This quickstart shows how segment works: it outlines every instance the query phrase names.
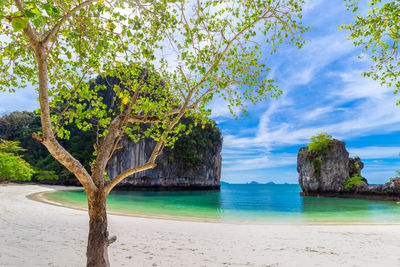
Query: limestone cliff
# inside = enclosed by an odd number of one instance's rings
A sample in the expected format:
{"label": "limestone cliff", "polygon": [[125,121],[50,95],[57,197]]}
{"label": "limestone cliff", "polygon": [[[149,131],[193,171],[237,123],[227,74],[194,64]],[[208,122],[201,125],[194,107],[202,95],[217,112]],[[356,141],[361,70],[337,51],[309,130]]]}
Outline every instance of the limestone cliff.
{"label": "limestone cliff", "polygon": [[[119,184],[119,188],[136,189],[220,189],[221,165],[221,160],[222,138],[218,129],[213,126],[209,125],[203,129],[194,128],[193,132],[187,136],[180,137],[177,142],[174,149],[164,149],[164,151],[156,160],[157,167],[143,172],[137,173],[125,179]],[[149,158],[156,143],[151,140],[142,140],[136,143],[125,138],[120,142],[123,148],[116,151],[108,163],[106,171],[108,176],[112,179],[121,172],[125,170],[145,163]]]}
{"label": "limestone cliff", "polygon": [[[222,136],[215,124],[211,122],[205,125],[201,125],[193,126],[192,131],[189,135],[180,137],[176,143],[174,149],[165,148],[162,154],[158,156],[156,161],[157,167],[133,175],[123,180],[117,187],[121,188],[138,189],[220,189],[221,163]],[[119,144],[122,148],[116,151],[108,163],[106,170],[107,176],[112,179],[122,172],[133,167],[141,165],[147,162],[156,143],[148,138],[135,143],[127,137],[124,137]],[[111,109],[115,109],[118,104],[115,97],[116,95],[113,89],[113,85],[120,85],[119,79],[111,77],[107,77],[107,81],[103,78],[99,76],[94,83],[105,85],[107,89],[101,92],[104,103]],[[189,118],[182,118],[180,122],[193,125],[193,121]]]}
{"label": "limestone cliff", "polygon": [[355,173],[360,174],[361,169],[363,168],[363,164],[359,158],[353,159],[349,159],[349,154],[345,148],[345,143],[338,140],[333,140],[333,142],[329,145],[328,152],[321,155],[317,155],[309,151],[307,147],[301,148],[298,154],[297,163],[297,170],[299,174],[299,183],[305,194],[316,194],[325,192],[340,192],[344,190],[345,180],[350,177]]}
{"label": "limestone cliff", "polygon": [[[220,153],[222,146],[219,146],[217,154],[205,154],[200,152],[201,162],[189,168],[185,168],[181,162],[171,161],[174,152],[165,152],[156,159],[157,167],[143,172],[137,173],[123,180],[118,186],[121,188],[141,189],[139,188],[150,189],[217,189],[220,187],[221,165],[221,158]],[[125,139],[121,142],[124,148],[116,152],[107,165],[107,175],[112,179],[124,170],[143,164],[148,160],[155,145],[155,141],[150,141],[142,140],[137,143]]]}
{"label": "limestone cliff", "polygon": [[[400,178],[395,178],[383,185],[369,185],[366,179],[361,177],[361,171],[364,165],[359,158],[349,158],[349,154],[345,147],[345,143],[338,140],[333,140],[329,145],[327,152],[319,155],[309,151],[308,147],[304,147],[299,150],[297,161],[297,170],[299,174],[299,183],[302,189],[302,196],[309,196],[345,197],[354,198],[381,199],[384,200],[400,200]],[[345,186],[348,185],[349,177],[359,176],[361,178],[358,183],[350,186]]]}

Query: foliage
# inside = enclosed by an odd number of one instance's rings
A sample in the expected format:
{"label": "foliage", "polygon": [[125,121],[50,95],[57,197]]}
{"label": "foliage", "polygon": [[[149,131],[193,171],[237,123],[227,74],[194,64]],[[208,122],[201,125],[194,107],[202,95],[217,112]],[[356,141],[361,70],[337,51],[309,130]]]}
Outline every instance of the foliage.
{"label": "foliage", "polygon": [[179,138],[175,143],[173,148],[169,148],[165,151],[168,156],[169,162],[174,162],[180,164],[182,164],[184,169],[188,169],[200,163],[202,159],[201,156],[214,155],[217,153],[217,149],[222,145],[222,139],[220,131],[216,126],[213,121],[201,125],[193,122],[190,118],[186,118],[181,120],[188,128],[191,127],[190,133]]}
{"label": "foliage", "polygon": [[329,144],[333,142],[332,136],[326,133],[321,133],[317,135],[311,137],[310,142],[308,145],[308,150],[313,153],[317,155],[319,155],[326,154],[328,150],[329,146]]}
{"label": "foliage", "polygon": [[320,175],[321,169],[322,159],[319,158],[319,157],[315,157],[317,158],[314,158],[313,163],[314,170],[316,175]]}
{"label": "foliage", "polygon": [[344,184],[344,188],[345,190],[349,190],[352,189],[353,186],[361,183],[365,183],[364,178],[358,174],[354,174],[353,176],[346,179]]}
{"label": "foliage", "polygon": [[[300,23],[303,1],[228,0],[220,1],[200,1],[185,4],[175,0],[165,1],[86,1],[84,7],[79,9],[79,16],[68,14],[69,18],[64,20],[65,12],[74,8],[76,1],[51,2],[35,0],[27,2],[22,12],[9,1],[1,1],[0,16],[4,18],[0,33],[9,37],[2,44],[1,58],[4,63],[0,69],[3,74],[0,83],[0,90],[14,90],[30,84],[37,84],[38,71],[35,50],[27,47],[26,30],[31,29],[42,33],[51,50],[47,54],[51,101],[50,106],[62,105],[61,113],[52,113],[53,128],[59,138],[67,138],[71,135],[65,126],[74,123],[82,130],[101,129],[99,136],[103,137],[114,117],[129,109],[131,114],[140,113],[144,116],[155,116],[163,121],[154,127],[148,128],[145,133],[138,132],[138,123],[124,127],[124,132],[136,140],[149,136],[156,141],[163,138],[165,145],[172,145],[183,126],[179,125],[165,132],[171,117],[167,115],[189,97],[192,105],[188,105],[184,112],[190,112],[203,123],[209,112],[204,105],[212,99],[214,94],[218,94],[228,101],[231,112],[239,109],[245,116],[247,102],[257,103],[269,96],[275,97],[280,94],[272,79],[267,78],[268,68],[261,52],[264,45],[253,40],[261,34],[264,42],[270,46],[270,52],[274,54],[278,45],[284,42],[293,43],[300,48],[304,42],[300,36],[308,29]],[[120,105],[119,110],[110,111],[102,101],[99,91],[105,89],[102,85],[91,86],[81,81],[99,73],[120,79],[124,85],[114,87]],[[136,89],[142,95],[132,102]],[[171,59],[166,60],[163,54],[172,54]],[[141,80],[142,76],[147,76],[146,83]],[[164,85],[159,87],[161,76]],[[45,38],[54,35],[54,40]],[[85,109],[89,104],[92,109]]]}
{"label": "foliage", "polygon": [[41,160],[48,155],[47,149],[36,140],[32,140],[32,134],[41,130],[41,124],[39,115],[32,112],[25,112],[13,112],[0,118],[0,138],[1,138],[13,141],[18,141],[25,150],[22,154],[25,160],[33,166],[38,167],[36,162]]}
{"label": "foliage", "polygon": [[40,181],[47,180],[58,180],[59,178],[59,176],[54,172],[56,171],[39,171],[36,176],[36,180]]}
{"label": "foliage", "polygon": [[[45,180],[57,180],[61,183],[66,184],[74,184],[76,180],[72,173],[60,164],[37,140],[32,138],[32,133],[40,129],[40,119],[38,115],[33,112],[25,112],[13,112],[0,118],[0,137],[8,138],[12,141],[19,141],[24,149],[21,153],[26,160],[36,171],[31,179],[40,181]],[[181,136],[176,142],[173,147],[167,148],[165,152],[168,156],[169,162],[173,162],[182,165],[184,169],[190,168],[199,164],[202,160],[199,155],[215,154],[217,147],[222,144],[222,139],[220,131],[213,121],[205,124],[198,124],[188,117],[181,120],[190,131],[188,135]],[[91,131],[82,132],[74,125],[68,125],[67,129],[71,132],[71,138],[68,140],[61,140],[63,146],[89,169],[89,165],[93,158],[93,145],[96,141],[96,134]],[[104,102],[110,105],[113,99],[112,94],[112,89],[104,91]]]}
{"label": "foliage", "polygon": [[[355,45],[363,47],[363,54],[369,52],[372,60],[372,65],[369,71],[362,74],[375,80],[380,80],[382,85],[393,86],[397,87],[395,94],[400,87],[400,61],[398,57],[398,52],[400,37],[400,1],[389,1],[375,0],[370,0],[368,6],[370,7],[368,12],[364,12],[355,16],[355,20],[353,24],[346,25],[342,25],[340,29],[345,29],[351,32],[349,39],[353,39]],[[354,12],[359,12],[359,0],[344,0],[350,3],[346,6]],[[400,104],[400,99],[397,103]]]}
{"label": "foliage", "polygon": [[20,143],[17,141],[10,141],[2,139],[0,139],[0,151],[5,153],[16,154],[20,153],[21,152],[26,150],[20,147]]}
{"label": "foliage", "polygon": [[34,172],[30,165],[17,154],[18,153],[24,150],[20,147],[18,142],[4,140],[0,139],[0,180],[13,181],[30,181],[31,177]]}
{"label": "foliage", "polygon": [[360,165],[359,164],[355,164],[350,166],[350,171],[354,173],[359,171]]}
{"label": "foliage", "polygon": [[396,173],[399,177],[400,175],[400,170],[396,170]]}
{"label": "foliage", "polygon": [[[76,184],[76,177],[70,172],[55,159],[41,143],[31,137],[33,133],[40,131],[41,127],[40,116],[34,112],[29,112],[25,111],[21,112],[16,111],[2,117],[0,117],[0,138],[7,139],[13,141],[18,141],[24,149],[21,153],[23,157],[36,171],[32,178],[34,180],[40,180],[41,173],[46,173],[54,171],[61,183],[68,184]],[[93,143],[95,143],[96,135],[93,131],[82,132],[74,125],[65,126],[72,136],[69,140],[60,140],[61,144],[73,155],[88,169],[90,168],[89,164],[93,158]],[[54,178],[56,176],[47,176]]]}

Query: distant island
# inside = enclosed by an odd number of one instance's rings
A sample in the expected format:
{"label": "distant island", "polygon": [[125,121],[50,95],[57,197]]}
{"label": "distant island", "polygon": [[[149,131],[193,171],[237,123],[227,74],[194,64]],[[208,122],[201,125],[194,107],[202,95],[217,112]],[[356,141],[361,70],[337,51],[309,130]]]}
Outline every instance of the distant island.
{"label": "distant island", "polygon": [[[264,183],[260,183],[256,181],[252,181],[247,183],[248,184],[253,184],[251,185],[258,184],[262,184]],[[275,183],[271,181],[264,184],[270,185],[274,185],[277,183]]]}

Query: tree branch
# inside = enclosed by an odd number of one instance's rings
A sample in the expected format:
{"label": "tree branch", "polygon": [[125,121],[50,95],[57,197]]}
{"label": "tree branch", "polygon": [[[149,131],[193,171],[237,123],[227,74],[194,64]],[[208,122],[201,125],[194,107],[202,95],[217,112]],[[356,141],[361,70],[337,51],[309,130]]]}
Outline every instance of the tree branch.
{"label": "tree branch", "polygon": [[104,188],[104,194],[107,196],[114,187],[120,182],[127,177],[133,174],[150,169],[156,167],[156,164],[151,162],[147,162],[146,164],[136,167],[126,170],[118,175],[107,184]]}
{"label": "tree branch", "polygon": [[67,103],[67,104],[58,117],[56,122],[54,126],[55,131],[55,135],[57,135],[57,128],[61,119],[64,114],[69,108],[71,105],[71,104],[76,92],[79,88],[83,80],[86,75],[88,70],[86,70],[81,77],[78,84],[76,85],[71,94],[71,96]]}
{"label": "tree branch", "polygon": [[[41,114],[41,121],[43,136],[39,138],[37,135],[32,136],[40,141],[48,150],[52,155],[58,161],[74,174],[83,186],[87,192],[94,192],[97,188],[92,179],[81,163],[77,160],[66,150],[62,147],[56,139],[52,130],[49,104],[48,81],[48,75],[47,52],[48,48],[47,43],[32,41],[37,43],[31,45],[35,51],[38,66],[39,92],[39,99]],[[24,30],[25,35],[30,35],[33,31]]]}
{"label": "tree branch", "polygon": [[206,82],[211,73],[215,66],[216,66],[220,63],[224,56],[228,51],[229,49],[233,44],[242,34],[260,21],[267,18],[266,13],[259,17],[250,24],[237,33],[230,41],[220,55],[211,66],[206,73],[200,82],[192,88],[192,92],[193,91],[198,88]]}
{"label": "tree branch", "polygon": [[123,125],[123,121],[124,115],[122,112],[121,114],[114,118],[110,124],[108,128],[108,132],[97,147],[97,153],[96,162],[93,169],[92,177],[95,183],[98,188],[102,188],[104,185],[104,173],[107,163],[109,159],[110,151],[112,150],[115,141],[120,134],[121,129]]}
{"label": "tree branch", "polygon": [[[38,37],[40,36],[38,32],[33,28],[29,22],[28,21],[27,27],[23,29],[24,32],[29,41],[30,46],[36,51],[37,47],[38,49],[39,41],[40,41]],[[15,0],[15,3],[20,12],[23,13],[25,8],[24,7],[23,2],[20,0]]]}
{"label": "tree branch", "polygon": [[[164,134],[156,144],[150,157],[146,164],[136,167],[127,170],[118,175],[107,184],[104,188],[104,192],[106,197],[112,189],[120,182],[124,179],[133,174],[149,169],[156,167],[155,161],[158,155],[161,153],[163,146],[165,136]],[[186,109],[188,106],[191,97],[193,93],[193,91],[188,94],[188,95],[183,106],[178,109],[172,112],[177,112],[178,116],[172,121],[168,125],[164,132],[165,135],[172,130],[179,121],[184,114]]]}
{"label": "tree branch", "polygon": [[129,104],[128,108],[125,113],[127,114],[123,119],[119,133],[114,142],[113,146],[109,154],[108,159],[109,160],[110,159],[117,148],[120,141],[124,133],[124,130],[121,130],[122,128],[128,124],[128,120],[129,120],[133,105],[136,103],[141,87],[142,86],[138,86],[137,90],[136,90],[130,103]]}
{"label": "tree branch", "polygon": [[66,9],[59,1],[55,0],[50,0],[54,3],[60,7],[66,13],[56,25],[46,33],[43,37],[43,42],[47,42],[55,36],[64,22],[70,17],[74,15],[74,13],[85,7],[98,0],[88,0],[82,3],[75,7],[71,10]]}

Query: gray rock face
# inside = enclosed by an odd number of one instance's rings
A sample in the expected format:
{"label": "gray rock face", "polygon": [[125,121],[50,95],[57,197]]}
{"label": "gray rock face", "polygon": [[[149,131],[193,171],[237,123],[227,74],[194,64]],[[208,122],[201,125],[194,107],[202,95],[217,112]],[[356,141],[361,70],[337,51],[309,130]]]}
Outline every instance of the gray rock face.
{"label": "gray rock face", "polygon": [[363,183],[356,185],[352,188],[352,192],[358,196],[359,196],[371,199],[393,200],[400,201],[400,177],[390,178],[390,181],[384,184],[376,185],[370,185]]}
{"label": "gray rock face", "polygon": [[345,189],[346,179],[356,174],[360,175],[364,165],[359,158],[349,158],[349,154],[345,147],[345,143],[338,140],[333,140],[328,149],[327,153],[323,155],[316,155],[308,150],[308,147],[304,147],[299,150],[297,161],[297,170],[299,174],[299,183],[302,189],[302,196],[319,196],[317,195],[332,197],[360,198],[386,200],[400,200],[400,177],[392,178],[391,181],[383,185],[369,185],[364,177],[363,182],[355,185],[349,189]]}
{"label": "gray rock face", "polygon": [[[361,169],[363,168],[363,164],[358,158],[354,159],[349,159],[349,154],[345,148],[345,143],[335,139],[329,146],[328,153],[321,155],[315,155],[308,150],[308,147],[304,147],[299,150],[297,161],[297,170],[299,174],[299,183],[305,195],[322,193],[327,192],[340,192],[344,191],[345,180],[353,174],[356,173],[360,174]],[[319,171],[317,166],[315,165],[319,165]]]}
{"label": "gray rock face", "polygon": [[[158,157],[156,161],[157,167],[132,175],[121,182],[118,187],[122,188],[137,189],[219,189],[220,185],[221,169],[221,157],[220,153],[222,148],[222,141],[216,149],[217,153],[205,153],[199,152],[200,163],[186,169],[181,162],[170,160],[173,156],[173,152],[165,152]],[[108,163],[106,171],[111,180],[121,172],[130,168],[144,164],[149,158],[156,143],[150,140],[142,140],[137,143],[125,139],[121,141],[122,149],[116,151]]]}

